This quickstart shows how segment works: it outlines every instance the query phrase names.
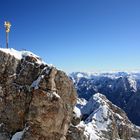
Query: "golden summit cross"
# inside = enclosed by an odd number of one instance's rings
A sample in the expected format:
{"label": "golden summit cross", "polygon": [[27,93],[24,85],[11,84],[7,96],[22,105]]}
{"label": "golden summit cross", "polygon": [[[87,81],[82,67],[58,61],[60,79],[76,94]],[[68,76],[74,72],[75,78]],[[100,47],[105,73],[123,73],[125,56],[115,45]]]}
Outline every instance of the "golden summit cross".
{"label": "golden summit cross", "polygon": [[9,35],[11,24],[9,21],[5,21],[4,26],[5,26],[6,36],[6,48],[8,48],[9,39]]}

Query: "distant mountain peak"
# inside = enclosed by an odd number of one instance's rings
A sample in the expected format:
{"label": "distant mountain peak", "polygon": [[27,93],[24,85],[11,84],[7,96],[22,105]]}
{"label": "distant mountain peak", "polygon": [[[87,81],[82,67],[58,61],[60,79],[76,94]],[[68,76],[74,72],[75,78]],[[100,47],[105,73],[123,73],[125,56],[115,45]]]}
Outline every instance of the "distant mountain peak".
{"label": "distant mountain peak", "polygon": [[[131,123],[123,110],[122,110],[118,107],[114,105],[103,95],[99,93],[96,93],[96,94],[92,96],[86,104],[82,103],[82,99],[77,105],[77,109],[74,110],[76,111],[75,113],[78,118],[79,114],[78,108],[79,109],[81,113],[80,117],[82,120],[80,123],[75,126],[71,126],[71,130],[72,129],[76,130],[72,132],[73,133],[68,135],[72,138],[71,139],[77,140],[73,138],[77,135],[77,139],[80,140],[111,140],[122,140],[120,139],[127,140],[134,139],[138,140],[140,137],[140,128],[136,126]],[[80,107],[80,103],[81,105],[83,107]]]}

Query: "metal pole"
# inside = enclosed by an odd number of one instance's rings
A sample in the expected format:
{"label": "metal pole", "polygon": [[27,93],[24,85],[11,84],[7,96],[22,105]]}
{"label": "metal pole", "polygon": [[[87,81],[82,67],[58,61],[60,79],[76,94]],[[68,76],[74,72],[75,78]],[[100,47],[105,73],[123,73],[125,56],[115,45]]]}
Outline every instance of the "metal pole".
{"label": "metal pole", "polygon": [[6,48],[8,48],[8,32],[6,32]]}

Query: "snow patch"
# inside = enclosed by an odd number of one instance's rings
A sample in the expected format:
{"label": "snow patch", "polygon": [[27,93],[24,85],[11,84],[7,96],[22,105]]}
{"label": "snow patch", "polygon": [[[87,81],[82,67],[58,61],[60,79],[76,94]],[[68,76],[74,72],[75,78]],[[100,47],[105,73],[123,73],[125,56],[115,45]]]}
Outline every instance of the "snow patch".
{"label": "snow patch", "polygon": [[23,136],[24,132],[22,131],[20,132],[16,132],[18,133],[14,134],[11,140],[21,140]]}
{"label": "snow patch", "polygon": [[[77,108],[74,109],[77,114],[77,115],[82,116],[87,116],[87,118],[86,118],[82,121],[80,123],[77,127],[85,128],[84,129],[84,135],[90,140],[97,140],[101,139],[102,133],[102,131],[108,131],[108,127],[110,126],[112,122],[109,117],[109,113],[112,114],[112,113],[109,108],[107,101],[107,99],[102,94],[98,93],[97,93],[91,97],[89,101],[83,103],[82,101],[82,107],[77,109]],[[80,103],[81,100],[79,98],[78,103]]]}
{"label": "snow patch", "polygon": [[128,77],[129,85],[130,83],[130,88],[132,88],[136,93],[137,89],[137,83],[135,79],[131,76],[132,77]]}
{"label": "snow patch", "polygon": [[53,95],[58,98],[60,98],[60,96],[55,92],[53,92]]}
{"label": "snow patch", "polygon": [[79,73],[77,75],[78,79],[79,78],[83,77],[83,74]]}
{"label": "snow patch", "polygon": [[74,109],[74,111],[76,115],[76,117],[80,118],[81,116],[81,112],[79,108],[75,106]]}
{"label": "snow patch", "polygon": [[13,135],[11,140],[21,140],[26,131],[30,128],[28,127],[23,130],[24,131],[17,132]]}
{"label": "snow patch", "polygon": [[42,61],[40,57],[36,55],[29,51],[18,51],[12,48],[7,48],[9,49],[5,48],[0,48],[0,51],[2,51],[13,56],[19,60],[21,60],[21,59],[26,57],[27,56],[31,56],[36,58],[37,59],[37,63],[41,64],[44,63],[46,63]]}
{"label": "snow patch", "polygon": [[22,59],[22,54],[21,56],[22,53],[18,51],[13,49],[13,48],[8,49],[4,48],[0,48],[0,51],[2,51],[8,54],[12,55],[16,58],[18,59]]}
{"label": "snow patch", "polygon": [[42,75],[38,77],[37,80],[36,80],[32,83],[31,88],[32,86],[35,90],[39,88],[39,84],[42,78],[43,80],[44,76],[45,75]]}
{"label": "snow patch", "polygon": [[84,135],[90,140],[98,140],[100,139],[99,135],[100,133],[101,132],[97,131],[97,129],[95,129],[94,125],[92,123],[86,124],[83,122],[82,121],[78,127],[84,128]]}

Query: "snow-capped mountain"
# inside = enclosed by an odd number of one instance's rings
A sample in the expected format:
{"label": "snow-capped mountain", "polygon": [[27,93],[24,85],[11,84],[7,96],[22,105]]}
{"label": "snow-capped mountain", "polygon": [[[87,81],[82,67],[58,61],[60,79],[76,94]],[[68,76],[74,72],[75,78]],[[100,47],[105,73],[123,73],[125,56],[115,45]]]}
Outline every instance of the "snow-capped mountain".
{"label": "snow-capped mountain", "polygon": [[137,125],[140,125],[140,107],[139,109],[140,103],[140,73],[138,72],[130,72],[132,73],[126,72],[122,72],[102,73],[86,73],[76,72],[71,74],[70,75],[70,76],[74,83],[78,93],[78,97],[86,99],[87,101],[96,93],[101,93],[104,95],[113,103],[124,110],[127,114],[127,115],[132,122]]}
{"label": "snow-capped mountain", "polygon": [[[138,127],[132,124],[129,120],[124,111],[118,107],[114,105],[103,95],[99,93],[97,93],[94,95],[87,101],[81,98],[78,99],[77,104],[77,105],[74,110],[75,114],[74,121],[75,119],[74,125],[71,126],[68,140],[116,140],[140,140],[140,127]],[[78,118],[81,119],[81,121],[78,121]]]}

